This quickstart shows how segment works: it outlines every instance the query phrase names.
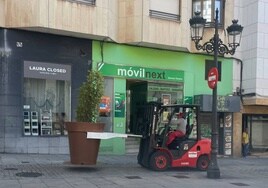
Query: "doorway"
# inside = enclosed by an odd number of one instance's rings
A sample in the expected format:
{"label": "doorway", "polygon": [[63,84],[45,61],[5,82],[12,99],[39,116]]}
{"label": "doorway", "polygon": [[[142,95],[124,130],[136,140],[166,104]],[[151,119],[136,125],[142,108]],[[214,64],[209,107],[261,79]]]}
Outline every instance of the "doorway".
{"label": "doorway", "polygon": [[137,106],[141,105],[146,103],[147,99],[147,83],[146,81],[134,80],[127,80],[126,85],[126,118],[126,125],[127,123],[126,132],[129,133],[134,134],[138,134],[138,131],[136,125]]}
{"label": "doorway", "polygon": [[127,92],[127,127],[126,129],[128,133],[137,134],[141,134],[141,130],[137,126],[137,113],[141,113],[138,109],[148,102],[154,101],[155,102],[160,102],[164,104],[183,104],[184,100],[183,89],[183,82],[172,82],[174,83],[168,82],[151,81],[135,80],[127,80],[126,84]]}
{"label": "doorway", "polygon": [[258,115],[247,114],[243,115],[243,124],[242,131],[246,128],[248,128],[249,136],[249,143],[250,153],[263,152],[268,152],[268,136],[267,138],[268,130],[268,115]]}

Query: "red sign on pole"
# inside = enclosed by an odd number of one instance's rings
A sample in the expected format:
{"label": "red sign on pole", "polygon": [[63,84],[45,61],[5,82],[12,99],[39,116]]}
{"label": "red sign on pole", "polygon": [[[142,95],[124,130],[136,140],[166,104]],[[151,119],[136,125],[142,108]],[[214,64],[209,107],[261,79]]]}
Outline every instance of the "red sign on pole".
{"label": "red sign on pole", "polygon": [[214,89],[216,87],[218,80],[218,69],[215,67],[214,67],[210,69],[208,75],[208,84],[209,88]]}

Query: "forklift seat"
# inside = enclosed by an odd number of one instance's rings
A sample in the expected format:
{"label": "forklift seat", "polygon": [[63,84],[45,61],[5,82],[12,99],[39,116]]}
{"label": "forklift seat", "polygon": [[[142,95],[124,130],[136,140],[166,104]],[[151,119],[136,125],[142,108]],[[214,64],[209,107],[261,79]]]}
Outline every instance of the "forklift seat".
{"label": "forklift seat", "polygon": [[168,148],[171,149],[178,149],[179,144],[183,141],[187,140],[188,139],[190,134],[191,134],[193,128],[193,124],[191,125],[187,124],[186,127],[186,134],[182,137],[178,137],[173,140],[172,143],[169,144]]}

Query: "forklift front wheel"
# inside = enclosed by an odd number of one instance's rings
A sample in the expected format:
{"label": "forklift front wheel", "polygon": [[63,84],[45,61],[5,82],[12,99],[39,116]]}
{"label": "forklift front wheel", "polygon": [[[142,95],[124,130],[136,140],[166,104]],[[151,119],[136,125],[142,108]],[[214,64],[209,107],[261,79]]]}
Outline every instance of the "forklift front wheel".
{"label": "forklift front wheel", "polygon": [[150,158],[150,167],[152,170],[159,171],[163,171],[169,168],[170,164],[170,159],[169,155],[165,152],[161,151],[157,151],[153,153]]}
{"label": "forklift front wheel", "polygon": [[202,171],[208,170],[207,169],[209,165],[209,160],[208,156],[204,155],[203,155],[199,157],[197,163],[197,168]]}

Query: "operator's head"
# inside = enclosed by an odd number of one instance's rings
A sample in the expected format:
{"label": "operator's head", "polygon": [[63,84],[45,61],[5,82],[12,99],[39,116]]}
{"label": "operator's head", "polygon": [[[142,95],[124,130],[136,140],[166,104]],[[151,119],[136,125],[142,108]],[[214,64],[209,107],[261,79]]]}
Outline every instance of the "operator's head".
{"label": "operator's head", "polygon": [[184,116],[184,115],[181,111],[178,115],[179,118],[183,118]]}

